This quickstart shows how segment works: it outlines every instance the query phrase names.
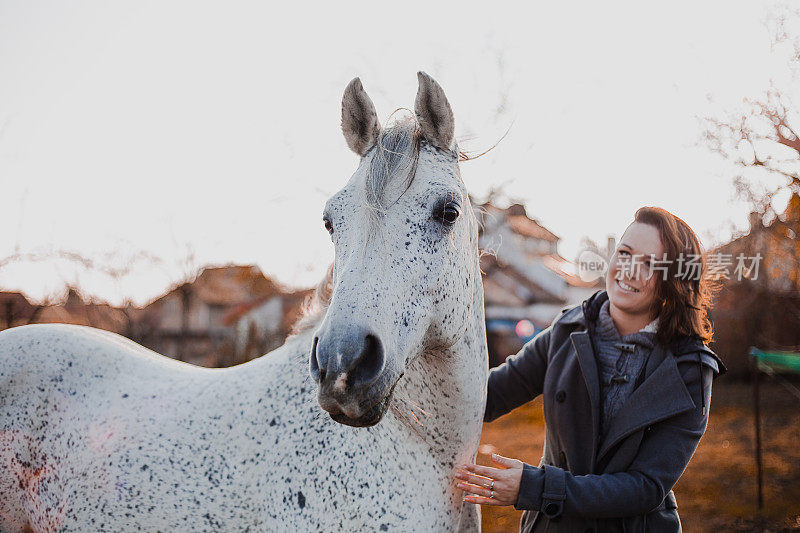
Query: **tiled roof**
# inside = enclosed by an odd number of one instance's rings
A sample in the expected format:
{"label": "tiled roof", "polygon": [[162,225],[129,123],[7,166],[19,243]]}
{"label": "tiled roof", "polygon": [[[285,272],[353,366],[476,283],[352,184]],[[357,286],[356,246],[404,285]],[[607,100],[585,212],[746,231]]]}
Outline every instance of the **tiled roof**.
{"label": "tiled roof", "polygon": [[544,240],[550,242],[556,242],[560,239],[554,234],[542,226],[536,221],[531,219],[524,215],[508,216],[507,221],[509,226],[514,232],[527,237]]}
{"label": "tiled roof", "polygon": [[[277,292],[271,295],[257,298],[237,305],[227,312],[223,318],[222,322],[227,325],[232,324],[251,311],[265,303],[278,294]],[[293,322],[296,318],[294,310],[299,309],[304,300],[313,292],[313,289],[302,289],[302,290],[286,292],[280,294],[283,300],[285,319]]]}
{"label": "tiled roof", "polygon": [[[496,296],[501,300],[511,301],[512,296],[522,302],[530,300],[541,302],[558,301],[558,296],[552,293],[536,281],[510,264],[505,262],[499,261],[497,257],[491,254],[485,254],[480,257],[480,267],[484,274],[483,279],[485,291],[488,283],[488,292],[485,292],[487,301]],[[495,290],[502,286],[503,291]]]}
{"label": "tiled roof", "polygon": [[256,298],[271,296],[280,291],[274,282],[266,277],[256,265],[236,266],[214,267],[204,269],[191,286],[200,300],[209,304],[232,305]]}
{"label": "tiled roof", "polygon": [[128,319],[123,310],[104,304],[85,303],[79,304],[73,301],[66,305],[51,305],[42,308],[35,321],[37,323],[63,323],[89,326],[123,334],[127,331]]}
{"label": "tiled roof", "polygon": [[594,287],[599,285],[598,279],[590,282],[582,280],[579,275],[575,272],[575,264],[569,261],[563,257],[557,254],[550,254],[542,258],[543,264],[552,271],[562,278],[568,284],[575,287]]}
{"label": "tiled roof", "polygon": [[243,304],[268,297],[281,292],[281,288],[274,282],[263,274],[258,266],[252,265],[230,265],[219,267],[207,267],[199,274],[195,280],[174,288],[151,302],[149,306],[180,290],[189,289],[194,297],[207,304],[231,306]]}

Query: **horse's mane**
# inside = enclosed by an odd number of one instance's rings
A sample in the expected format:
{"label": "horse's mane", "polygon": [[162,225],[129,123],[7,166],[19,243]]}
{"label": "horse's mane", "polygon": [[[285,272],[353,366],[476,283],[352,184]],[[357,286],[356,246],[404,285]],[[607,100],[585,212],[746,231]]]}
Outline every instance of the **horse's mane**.
{"label": "horse's mane", "polygon": [[316,287],[313,293],[306,297],[301,309],[300,316],[294,324],[287,338],[287,341],[293,337],[311,329],[316,329],[320,324],[326,313],[331,300],[333,288],[333,262],[327,269],[326,274]]}

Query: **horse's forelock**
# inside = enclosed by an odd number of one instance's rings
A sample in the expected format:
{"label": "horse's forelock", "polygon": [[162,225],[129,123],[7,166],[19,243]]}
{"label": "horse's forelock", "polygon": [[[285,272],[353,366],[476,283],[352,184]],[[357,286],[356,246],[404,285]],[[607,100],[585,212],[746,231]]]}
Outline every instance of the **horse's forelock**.
{"label": "horse's forelock", "polygon": [[371,158],[365,179],[365,200],[368,206],[376,213],[385,210],[387,206],[382,203],[385,190],[391,181],[401,175],[405,181],[403,185],[403,191],[407,190],[413,181],[419,157],[421,131],[415,118],[411,116],[398,120],[389,127],[382,130],[375,145],[367,155]]}

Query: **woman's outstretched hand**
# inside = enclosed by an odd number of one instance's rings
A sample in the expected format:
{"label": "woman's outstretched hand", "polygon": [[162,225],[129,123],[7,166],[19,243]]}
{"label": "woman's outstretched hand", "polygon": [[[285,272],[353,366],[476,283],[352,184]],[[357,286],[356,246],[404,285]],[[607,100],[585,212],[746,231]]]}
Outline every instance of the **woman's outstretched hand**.
{"label": "woman's outstretched hand", "polygon": [[493,453],[490,458],[500,468],[487,467],[475,464],[461,465],[460,469],[456,471],[455,477],[461,481],[457,483],[457,487],[466,492],[462,501],[478,504],[504,506],[516,504],[523,470],[523,462],[518,460],[501,456]]}

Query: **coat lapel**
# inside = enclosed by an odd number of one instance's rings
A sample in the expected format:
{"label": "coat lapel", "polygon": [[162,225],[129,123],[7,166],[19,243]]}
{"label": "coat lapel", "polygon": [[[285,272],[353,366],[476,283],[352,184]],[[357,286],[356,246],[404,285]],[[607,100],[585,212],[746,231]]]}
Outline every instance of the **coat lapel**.
{"label": "coat lapel", "polygon": [[[600,418],[599,403],[600,391],[598,373],[594,353],[589,336],[589,332],[584,331],[570,333],[570,337],[578,358],[580,367],[589,393],[592,413],[592,425],[593,437],[592,442],[597,444],[599,436],[599,422]],[[597,447],[592,445],[592,460],[590,464],[595,465],[595,454]]]}
{"label": "coat lapel", "polygon": [[651,424],[696,407],[682,379],[672,352],[657,343],[646,364],[644,381],[634,390],[611,421],[597,457],[597,462],[616,444],[629,435]]}

